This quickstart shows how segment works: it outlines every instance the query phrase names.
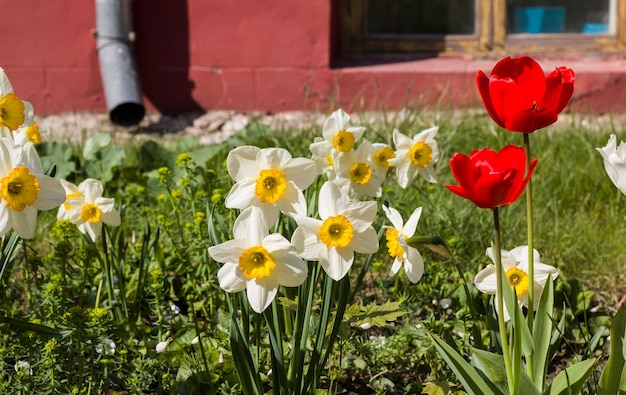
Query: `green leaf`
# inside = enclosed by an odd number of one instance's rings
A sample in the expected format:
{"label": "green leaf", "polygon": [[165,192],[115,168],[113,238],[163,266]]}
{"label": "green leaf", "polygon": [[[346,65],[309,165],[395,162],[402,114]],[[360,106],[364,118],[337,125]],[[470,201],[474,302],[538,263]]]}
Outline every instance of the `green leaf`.
{"label": "green leaf", "polygon": [[469,395],[496,395],[496,394],[473,367],[459,354],[450,346],[437,336],[429,333],[429,335],[433,342],[435,347],[462,384]]}
{"label": "green leaf", "polygon": [[[492,385],[492,390],[498,394],[508,394],[509,390],[504,360],[503,356],[479,349],[473,349],[472,354],[472,364]],[[519,394],[528,395],[541,395],[537,389],[532,381],[524,371],[520,371],[520,380],[518,384]]]}
{"label": "green leaf", "polygon": [[552,279],[549,278],[542,292],[535,317],[533,333],[534,345],[534,352],[532,356],[533,360],[533,377],[536,387],[542,391],[548,366],[551,356],[549,353],[553,327],[552,320],[554,301],[554,285]]}
{"label": "green leaf", "polygon": [[622,306],[618,311],[612,321],[610,332],[610,352],[608,361],[600,378],[598,389],[598,395],[613,395],[618,393],[618,390],[626,392],[626,388],[621,388],[619,377],[623,378],[623,372],[625,365],[625,360],[623,352],[624,343],[624,338],[626,335],[626,308]]}
{"label": "green leaf", "polygon": [[32,331],[46,337],[54,337],[59,338],[68,336],[72,331],[70,330],[61,330],[49,327],[44,325],[21,320],[9,317],[4,316],[0,316],[0,322],[6,323],[14,327],[27,331]]}
{"label": "green leaf", "polygon": [[448,394],[449,390],[449,386],[447,382],[434,381],[429,383],[425,384],[421,394],[432,395],[444,395]]}
{"label": "green leaf", "polygon": [[[582,388],[585,383],[587,378],[593,370],[595,359],[590,359],[578,363],[569,367],[560,373],[556,377],[548,388],[544,393],[544,395],[558,395],[567,394],[576,395],[580,393]],[[613,392],[612,394],[617,394],[617,392]]]}
{"label": "green leaf", "polygon": [[[381,305],[375,304],[375,303],[364,306],[352,305],[347,309],[344,321],[359,326],[364,324],[368,324],[371,326],[385,326],[388,321],[394,321],[406,313],[406,311],[401,310],[401,301],[396,301],[394,302],[388,301]],[[358,314],[356,308],[356,307],[360,308]]]}
{"label": "green leaf", "polygon": [[97,134],[89,138],[85,143],[83,150],[83,156],[85,160],[91,160],[98,159],[96,155],[99,150],[109,145],[111,141],[111,137],[110,134],[102,133],[101,134]]}

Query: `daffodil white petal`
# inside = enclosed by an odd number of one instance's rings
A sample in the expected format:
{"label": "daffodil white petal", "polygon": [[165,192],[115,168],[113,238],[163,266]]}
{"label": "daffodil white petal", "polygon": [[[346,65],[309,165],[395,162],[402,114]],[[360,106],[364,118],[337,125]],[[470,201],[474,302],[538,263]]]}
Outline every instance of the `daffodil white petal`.
{"label": "daffodil white petal", "polygon": [[249,178],[257,179],[259,173],[259,169],[257,163],[257,156],[261,149],[254,146],[241,146],[232,150],[227,157],[227,167],[229,175],[237,182],[244,179]]}
{"label": "daffodil white petal", "polygon": [[474,284],[478,290],[484,293],[488,294],[495,295],[497,291],[497,282],[495,266],[496,265],[490,264],[487,266],[478,273],[476,275],[474,279]]}
{"label": "daffodil white petal", "polygon": [[355,233],[350,243],[352,249],[357,252],[369,254],[374,253],[378,250],[379,247],[377,234],[376,230],[370,227],[361,232]]}
{"label": "daffodil white petal", "polygon": [[234,184],[225,199],[225,207],[229,208],[244,209],[253,205],[253,202],[258,204],[260,202],[255,194],[255,182],[252,178],[248,178]]}
{"label": "daffodil white petal", "polygon": [[232,263],[227,263],[219,269],[218,274],[218,278],[219,286],[225,291],[230,293],[234,293],[239,292],[246,289],[247,284],[246,280],[241,271],[236,264]]}
{"label": "daffodil white petal", "polygon": [[389,274],[391,276],[395,276],[403,266],[403,260],[396,258],[395,257]]}
{"label": "daffodil white petal", "polygon": [[214,246],[209,247],[208,251],[211,258],[218,262],[229,263],[234,263],[238,262],[239,258],[245,250],[251,246],[249,242],[245,239],[232,239],[219,244]]}
{"label": "daffodil white petal", "polygon": [[382,207],[385,214],[388,219],[391,223],[393,228],[398,229],[403,229],[403,219],[401,215],[396,209],[392,207],[388,207],[384,204]]}
{"label": "daffodil white petal", "polygon": [[287,179],[291,180],[296,185],[298,189],[303,190],[309,187],[313,182],[317,174],[315,162],[310,159],[304,158],[293,158],[283,169]]}
{"label": "daffodil white petal", "polygon": [[326,272],[333,280],[338,281],[342,279],[347,273],[352,265],[354,258],[354,254],[353,250],[345,248],[331,248],[326,250],[326,256],[320,258],[320,263]]}
{"label": "daffodil white petal", "polygon": [[286,254],[281,260],[282,264],[277,266],[274,270],[277,278],[281,278],[282,285],[289,287],[295,287],[301,285],[308,275],[308,269],[305,263],[295,255],[291,254]]}
{"label": "daffodil white petal", "polygon": [[26,206],[22,211],[9,210],[10,220],[13,229],[18,236],[23,239],[29,239],[33,238],[35,233],[37,220],[37,209],[31,206]]}
{"label": "daffodil white petal", "polygon": [[422,257],[418,250],[412,247],[408,247],[407,258],[405,261],[404,266],[407,276],[412,283],[417,283],[422,277],[424,273],[424,262]]}
{"label": "daffodil white petal", "polygon": [[37,177],[40,189],[37,194],[37,198],[32,206],[39,210],[48,210],[59,207],[65,200],[65,191],[59,180],[53,178],[45,175],[39,174]]}
{"label": "daffodil white petal", "polygon": [[260,208],[255,206],[251,206],[240,213],[233,226],[233,235],[235,239],[248,239],[251,245],[257,245],[261,244],[263,239],[269,234],[269,225],[265,216]]}
{"label": "daffodil white petal", "polygon": [[277,291],[277,286],[270,280],[265,278],[260,281],[248,280],[246,285],[247,291],[247,295],[250,306],[256,313],[261,313],[269,306],[276,295]]}
{"label": "daffodil white petal", "polygon": [[9,93],[13,93],[13,89],[9,79],[5,72],[3,68],[0,67],[0,97],[7,95]]}
{"label": "daffodil white petal", "polygon": [[422,211],[422,207],[417,207],[410,216],[403,228],[401,228],[406,236],[407,237],[412,237],[415,233]]}

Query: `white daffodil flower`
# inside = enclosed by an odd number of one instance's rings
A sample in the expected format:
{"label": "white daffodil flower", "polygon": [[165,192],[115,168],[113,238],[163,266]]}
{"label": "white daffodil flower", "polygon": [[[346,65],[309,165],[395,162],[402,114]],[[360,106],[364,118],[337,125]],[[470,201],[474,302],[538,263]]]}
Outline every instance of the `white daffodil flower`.
{"label": "white daffodil flower", "polygon": [[327,181],[321,188],[319,194],[319,215],[322,220],[301,216],[294,217],[298,225],[292,236],[292,241],[301,257],[307,260],[318,261],[329,276],[337,282],[346,275],[354,260],[354,252],[373,253],[378,250],[378,243],[377,234],[372,225],[377,210],[376,203],[372,201],[362,202],[351,201],[344,192],[336,185]]}
{"label": "white daffodil flower", "polygon": [[388,161],[395,157],[395,151],[388,144],[380,143],[373,143],[374,150],[373,159],[372,161],[376,170],[386,175],[388,171],[392,168],[392,164]]}
{"label": "white daffodil flower", "polygon": [[269,234],[270,224],[260,208],[253,205],[243,211],[235,221],[233,228],[233,239],[212,247],[208,248],[209,255],[216,261],[224,264],[218,272],[218,279],[220,287],[227,292],[232,293],[239,292],[245,289],[249,303],[253,310],[258,313],[262,313],[270,304],[276,296],[279,285],[294,287],[301,285],[308,275],[308,267],[296,253],[295,247],[279,233]]}
{"label": "white daffodil flower", "polygon": [[358,142],[364,134],[365,128],[360,126],[350,126],[350,116],[340,108],[334,112],[325,120],[322,131],[322,138],[317,137],[310,146],[311,151],[316,164],[317,164],[319,173],[327,173],[331,180],[333,165],[333,159],[331,156],[334,151],[343,154],[352,151],[356,142]]}
{"label": "white daffodil flower", "polygon": [[12,132],[16,130],[23,125],[31,125],[33,122],[33,109],[31,104],[26,101],[22,101],[19,97],[15,95],[11,84],[4,70],[0,66],[0,136],[12,138]]}
{"label": "white daffodil flower", "polygon": [[604,160],[604,167],[609,177],[616,187],[624,194],[626,194],[626,144],[621,141],[618,147],[617,144],[616,135],[611,134],[606,146],[601,148],[595,148],[602,156]]}
{"label": "white daffodil flower", "polygon": [[[528,268],[528,246],[519,246],[509,251],[503,250],[501,252],[502,267],[510,285],[515,290],[518,302],[522,306],[528,307],[528,291],[529,287]],[[540,255],[537,250],[533,250],[534,270],[534,310],[537,309],[541,294],[545,285],[549,278],[555,280],[558,275],[557,268],[540,262]],[[495,295],[497,291],[497,275],[494,264],[490,264],[479,272],[474,279],[474,284],[481,292],[492,295]],[[492,248],[488,248],[486,253],[495,264],[495,259]],[[511,316],[504,305],[504,314],[505,320],[509,320]]]}
{"label": "white daffodil flower", "polygon": [[29,239],[34,236],[37,220],[37,210],[49,210],[57,207],[62,204],[65,199],[65,193],[60,181],[46,175],[44,173],[40,159],[32,143],[27,143],[22,146],[15,146],[13,140],[8,138],[0,138],[0,235],[4,235],[12,229],[23,239]]}
{"label": "white daffodil flower", "polygon": [[432,165],[437,162],[439,158],[439,150],[438,145],[434,138],[438,131],[438,126],[425,130],[415,135],[412,139],[401,133],[395,128],[393,132],[393,139],[396,150],[394,157],[388,160],[396,169],[397,180],[400,186],[404,189],[413,181],[418,174],[430,183],[437,183]]}
{"label": "white daffodil flower", "polygon": [[261,208],[271,226],[278,220],[279,211],[291,216],[297,214],[306,215],[307,207],[303,192],[314,180],[317,175],[315,164],[312,160],[305,158],[292,158],[290,152],[282,148],[267,148],[263,149],[253,146],[242,146],[231,151],[227,158],[227,166],[230,176],[236,181],[225,200],[225,206],[229,208],[245,209],[251,206],[256,206]]}
{"label": "white daffodil flower", "polygon": [[379,167],[374,164],[374,156],[378,150],[368,140],[363,140],[356,150],[340,155],[333,153],[336,177],[331,181],[343,188],[351,199],[356,199],[362,196],[377,197],[381,197],[381,187],[387,174]]}
{"label": "white daffodil flower", "polygon": [[41,144],[42,140],[39,126],[37,122],[33,120],[32,124],[28,125],[25,124],[21,126],[13,133],[13,137],[16,145],[23,145],[27,142],[31,142],[35,144]]}
{"label": "white daffodil flower", "polygon": [[422,211],[421,207],[416,208],[409,218],[406,224],[404,224],[402,217],[396,209],[383,205],[383,209],[387,217],[393,226],[386,229],[386,234],[387,246],[389,255],[395,259],[390,271],[390,276],[395,276],[403,265],[409,280],[413,283],[417,283],[423,275],[424,271],[424,261],[419,251],[415,248],[408,245],[406,240],[414,235]]}
{"label": "white daffodil flower", "polygon": [[85,179],[78,187],[71,183],[65,180],[61,180],[65,193],[65,203],[61,205],[57,214],[57,219],[67,219],[76,225],[81,233],[89,235],[94,243],[101,234],[103,223],[112,226],[119,226],[121,222],[121,218],[119,213],[114,207],[115,202],[113,198],[108,198],[102,197],[103,191],[103,187],[101,181],[94,179]]}

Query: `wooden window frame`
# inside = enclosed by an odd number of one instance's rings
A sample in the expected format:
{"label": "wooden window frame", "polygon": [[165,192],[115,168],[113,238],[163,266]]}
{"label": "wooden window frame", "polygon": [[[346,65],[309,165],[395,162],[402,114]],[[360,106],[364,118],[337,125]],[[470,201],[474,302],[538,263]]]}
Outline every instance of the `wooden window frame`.
{"label": "wooden window frame", "polygon": [[377,53],[412,53],[416,54],[449,53],[470,53],[475,54],[506,53],[568,52],[610,54],[626,54],[626,0],[616,0],[617,13],[616,20],[616,32],[612,35],[587,35],[575,33],[552,34],[518,34],[506,35],[506,0],[476,0],[476,32],[472,35],[413,35],[367,34],[365,23],[367,15],[366,0],[341,0],[340,8],[341,40],[341,51],[343,56],[350,56]]}

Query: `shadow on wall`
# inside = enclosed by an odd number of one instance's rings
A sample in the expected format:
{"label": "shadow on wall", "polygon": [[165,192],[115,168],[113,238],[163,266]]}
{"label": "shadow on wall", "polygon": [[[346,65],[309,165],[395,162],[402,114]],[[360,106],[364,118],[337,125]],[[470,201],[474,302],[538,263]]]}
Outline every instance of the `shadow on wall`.
{"label": "shadow on wall", "polygon": [[143,0],[134,0],[134,29],[137,34],[135,45],[136,60],[143,93],[156,110],[161,113],[202,112],[202,108],[193,98],[194,82],[189,79],[190,60],[189,43],[189,22],[188,5],[186,0],[171,0],[165,1]]}

